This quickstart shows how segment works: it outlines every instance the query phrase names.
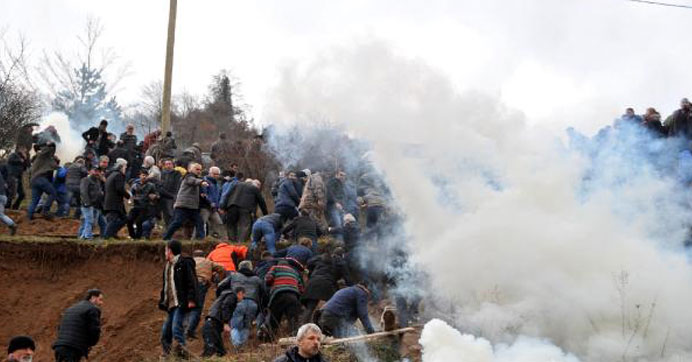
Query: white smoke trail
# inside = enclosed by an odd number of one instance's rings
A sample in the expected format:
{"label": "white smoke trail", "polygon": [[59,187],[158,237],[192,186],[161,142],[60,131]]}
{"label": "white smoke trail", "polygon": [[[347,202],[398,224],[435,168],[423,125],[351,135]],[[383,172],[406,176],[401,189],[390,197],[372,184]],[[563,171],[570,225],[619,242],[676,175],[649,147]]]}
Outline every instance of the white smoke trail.
{"label": "white smoke trail", "polygon": [[61,142],[57,144],[56,154],[61,161],[61,164],[68,162],[72,162],[76,156],[82,154],[85,146],[85,142],[82,138],[80,133],[71,128],[68,118],[64,113],[56,112],[52,112],[43,117],[39,125],[39,130],[41,131],[45,130],[48,126],[53,126],[57,130],[61,140]]}
{"label": "white smoke trail", "polygon": [[[547,339],[587,361],[656,361],[678,356],[691,358],[692,306],[692,272],[680,248],[688,230],[689,210],[685,204],[686,193],[676,192],[675,179],[662,176],[646,157],[630,157],[625,148],[639,143],[607,141],[596,145],[606,150],[595,156],[566,147],[557,135],[526,125],[522,115],[505,108],[496,99],[477,94],[457,94],[448,80],[419,61],[396,57],[387,46],[374,40],[351,49],[336,49],[301,67],[286,69],[265,118],[272,120],[298,120],[315,115],[346,127],[351,134],[368,139],[374,148],[373,160],[385,175],[407,219],[406,226],[416,263],[428,272],[432,281],[426,297],[455,304],[456,313],[447,317],[455,326],[496,343],[513,343],[521,336]],[[416,145],[416,157],[407,157],[411,145]]]}

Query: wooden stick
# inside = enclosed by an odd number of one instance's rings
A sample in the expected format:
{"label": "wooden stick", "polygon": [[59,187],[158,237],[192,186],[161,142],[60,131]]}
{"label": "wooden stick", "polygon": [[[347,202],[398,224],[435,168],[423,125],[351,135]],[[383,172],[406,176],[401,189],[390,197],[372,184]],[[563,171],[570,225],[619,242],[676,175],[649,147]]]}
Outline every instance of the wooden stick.
{"label": "wooden stick", "polygon": [[[410,332],[415,332],[417,328],[410,327],[406,327],[408,328],[403,328],[385,332],[381,332],[351,337],[335,339],[330,337],[326,338],[323,342],[323,345],[328,345],[357,342],[374,339],[389,336],[402,334]],[[295,337],[288,337],[279,339],[279,345],[286,346],[295,345],[297,342]]]}

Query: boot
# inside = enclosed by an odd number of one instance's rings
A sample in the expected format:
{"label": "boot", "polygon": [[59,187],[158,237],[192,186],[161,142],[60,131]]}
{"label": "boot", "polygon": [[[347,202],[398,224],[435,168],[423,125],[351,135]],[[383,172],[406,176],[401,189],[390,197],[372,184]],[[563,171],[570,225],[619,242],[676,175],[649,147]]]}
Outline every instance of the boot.
{"label": "boot", "polygon": [[10,231],[10,235],[13,236],[16,234],[17,230],[17,226],[18,225],[14,224],[9,227]]}

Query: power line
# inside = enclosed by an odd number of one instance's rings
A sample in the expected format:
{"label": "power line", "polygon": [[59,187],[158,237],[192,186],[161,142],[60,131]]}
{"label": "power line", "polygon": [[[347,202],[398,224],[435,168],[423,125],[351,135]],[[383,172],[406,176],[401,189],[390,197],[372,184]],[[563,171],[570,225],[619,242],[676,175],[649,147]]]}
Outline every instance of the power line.
{"label": "power line", "polygon": [[669,7],[674,7],[681,8],[692,9],[692,6],[680,4],[676,4],[660,2],[655,1],[643,0],[626,0],[628,1],[642,3],[652,5],[664,6]]}

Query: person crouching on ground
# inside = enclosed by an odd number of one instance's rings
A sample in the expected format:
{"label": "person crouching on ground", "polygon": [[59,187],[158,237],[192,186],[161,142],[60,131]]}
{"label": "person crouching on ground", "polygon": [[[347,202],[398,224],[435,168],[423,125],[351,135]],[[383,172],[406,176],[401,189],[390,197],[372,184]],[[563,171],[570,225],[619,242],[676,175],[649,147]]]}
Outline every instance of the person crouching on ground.
{"label": "person crouching on ground", "polygon": [[101,327],[101,307],[103,304],[103,293],[98,289],[90,289],[87,293],[85,299],[72,306],[65,310],[60,324],[58,328],[58,334],[57,339],[53,344],[53,348],[55,352],[55,360],[58,362],[77,362],[84,358],[88,359],[89,350],[98,343],[100,337]]}
{"label": "person crouching on ground", "polygon": [[236,287],[232,290],[226,290],[219,295],[210,308],[203,327],[204,350],[203,357],[209,357],[215,354],[220,357],[225,355],[226,353],[223,343],[222,335],[224,331],[231,333],[230,322],[237,305],[244,299],[245,291],[244,287]]}
{"label": "person crouching on ground", "polygon": [[162,239],[167,240],[171,239],[176,231],[183,225],[185,221],[190,220],[194,222],[195,226],[197,239],[204,239],[205,236],[204,225],[200,212],[200,186],[207,187],[208,183],[201,178],[202,166],[198,163],[191,163],[188,168],[188,172],[183,179],[175,202],[173,219]]}
{"label": "person crouching on ground", "polygon": [[275,359],[274,362],[329,362],[320,354],[320,349],[323,337],[322,331],[320,329],[317,325],[310,323],[300,327],[296,335],[297,345],[290,348],[285,352],[285,354]]}
{"label": "person crouching on ground", "polygon": [[167,262],[164,268],[162,288],[160,294],[159,309],[167,312],[167,317],[162,327],[161,340],[163,352],[166,356],[170,354],[174,338],[176,343],[173,349],[178,356],[186,356],[188,352],[185,346],[185,339],[183,323],[189,310],[195,307],[195,301],[198,293],[197,288],[197,279],[195,269],[195,261],[190,257],[181,255],[182,245],[178,240],[172,240],[167,243],[165,250],[165,257]]}

